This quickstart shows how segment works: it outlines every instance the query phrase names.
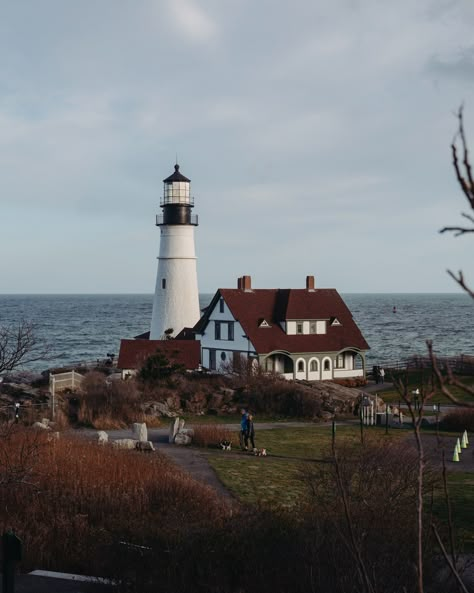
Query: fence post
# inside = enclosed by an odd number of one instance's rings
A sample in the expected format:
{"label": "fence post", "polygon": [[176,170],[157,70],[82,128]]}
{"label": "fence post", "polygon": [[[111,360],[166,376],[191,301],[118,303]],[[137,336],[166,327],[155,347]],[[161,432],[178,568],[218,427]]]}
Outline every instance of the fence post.
{"label": "fence post", "polygon": [[51,390],[50,388],[51,394],[51,411],[52,419],[54,422],[55,414],[55,382],[56,380],[53,374],[50,378],[52,379],[51,384]]}

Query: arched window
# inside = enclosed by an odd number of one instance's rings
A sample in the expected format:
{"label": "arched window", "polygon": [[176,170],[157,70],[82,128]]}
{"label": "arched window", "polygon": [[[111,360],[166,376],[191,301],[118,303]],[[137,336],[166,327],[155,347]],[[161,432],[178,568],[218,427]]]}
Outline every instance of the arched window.
{"label": "arched window", "polygon": [[310,371],[313,372],[317,372],[318,370],[318,361],[315,359],[313,359],[310,364]]}
{"label": "arched window", "polygon": [[297,371],[300,372],[304,372],[304,362],[305,361],[301,360],[299,362],[298,360]]}
{"label": "arched window", "polygon": [[326,371],[330,371],[331,369],[330,364],[330,360],[328,359],[327,358],[324,362],[324,370]]}

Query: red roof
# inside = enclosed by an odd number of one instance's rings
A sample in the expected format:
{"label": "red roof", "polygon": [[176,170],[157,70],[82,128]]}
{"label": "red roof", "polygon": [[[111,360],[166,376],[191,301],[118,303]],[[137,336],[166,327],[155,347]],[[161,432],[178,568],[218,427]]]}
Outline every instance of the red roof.
{"label": "red roof", "polygon": [[171,340],[121,339],[119,355],[117,365],[118,369],[139,369],[147,358],[158,351],[162,352],[171,362],[184,365],[186,369],[193,370],[198,368],[200,361],[200,342],[195,340]]}
{"label": "red roof", "polygon": [[[240,324],[258,353],[264,354],[277,350],[281,350],[295,353],[328,352],[337,352],[347,348],[355,348],[361,350],[368,350],[369,346],[352,317],[351,313],[341,297],[335,289],[317,289],[313,291],[304,289],[258,289],[247,291],[236,289],[220,289],[214,298],[215,303],[221,295],[235,318]],[[326,334],[287,335],[279,323],[288,320],[328,320]],[[329,320],[337,317],[341,325],[330,325]],[[258,327],[264,318],[271,327]],[[208,320],[203,318],[195,329],[202,330],[203,322]],[[209,313],[213,307],[209,306]]]}

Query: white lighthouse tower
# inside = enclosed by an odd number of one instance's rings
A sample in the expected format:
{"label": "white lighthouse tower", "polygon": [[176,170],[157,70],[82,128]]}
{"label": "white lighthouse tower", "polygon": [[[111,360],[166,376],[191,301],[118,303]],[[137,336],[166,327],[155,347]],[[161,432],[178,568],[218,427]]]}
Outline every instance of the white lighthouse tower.
{"label": "white lighthouse tower", "polygon": [[172,329],[172,336],[176,336],[184,327],[193,327],[200,318],[200,314],[194,238],[194,227],[198,225],[198,216],[191,213],[195,201],[190,195],[190,180],[180,173],[178,164],[176,164],[174,173],[164,180],[164,193],[160,204],[163,213],[156,216],[156,225],[160,227],[160,246],[157,275],[150,333],[150,339],[163,339],[166,331]]}

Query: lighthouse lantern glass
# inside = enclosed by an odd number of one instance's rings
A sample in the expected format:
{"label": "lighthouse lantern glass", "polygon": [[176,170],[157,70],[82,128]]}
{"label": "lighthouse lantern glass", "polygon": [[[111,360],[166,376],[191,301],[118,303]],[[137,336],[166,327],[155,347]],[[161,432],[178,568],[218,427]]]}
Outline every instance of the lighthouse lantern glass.
{"label": "lighthouse lantern glass", "polygon": [[165,203],[189,203],[190,193],[190,184],[186,182],[174,181],[170,183],[165,183],[164,188]]}

